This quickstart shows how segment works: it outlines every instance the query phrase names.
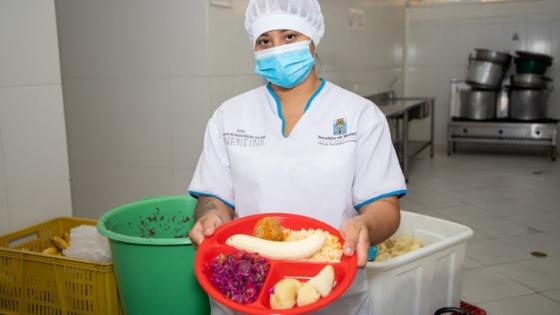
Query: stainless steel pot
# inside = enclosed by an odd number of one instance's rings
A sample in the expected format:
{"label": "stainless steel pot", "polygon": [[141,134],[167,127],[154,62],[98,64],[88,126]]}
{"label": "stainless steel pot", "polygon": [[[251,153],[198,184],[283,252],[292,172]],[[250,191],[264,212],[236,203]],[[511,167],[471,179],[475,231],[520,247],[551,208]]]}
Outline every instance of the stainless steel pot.
{"label": "stainless steel pot", "polygon": [[496,118],[499,119],[507,119],[509,115],[509,97],[507,89],[503,89],[498,92],[498,95],[496,109]]}
{"label": "stainless steel pot", "polygon": [[527,59],[531,59],[538,60],[542,62],[547,66],[551,66],[553,62],[553,57],[549,55],[538,53],[526,51],[516,51],[516,55],[517,54],[519,58]]}
{"label": "stainless steel pot", "polygon": [[511,119],[524,120],[537,120],[546,118],[547,110],[547,101],[549,94],[550,96],[551,89],[521,89],[513,87],[509,87],[509,116]]}
{"label": "stainless steel pot", "polygon": [[538,89],[547,88],[548,83],[551,79],[541,75],[525,73],[523,74],[517,74],[511,76],[511,84],[516,87],[529,88],[534,88]]}
{"label": "stainless steel pot", "polygon": [[510,65],[512,56],[506,53],[487,49],[475,49],[475,55],[474,59],[478,59],[479,60],[492,62],[504,65]]}
{"label": "stainless steel pot", "polygon": [[486,61],[479,60],[475,59],[470,59],[468,68],[467,77],[466,81],[476,85],[493,89],[499,89],[504,73],[504,67],[497,63]]}
{"label": "stainless steel pot", "polygon": [[494,119],[496,114],[496,104],[498,91],[494,90],[465,89],[460,91],[460,97],[459,116],[463,118],[478,120],[487,120]]}

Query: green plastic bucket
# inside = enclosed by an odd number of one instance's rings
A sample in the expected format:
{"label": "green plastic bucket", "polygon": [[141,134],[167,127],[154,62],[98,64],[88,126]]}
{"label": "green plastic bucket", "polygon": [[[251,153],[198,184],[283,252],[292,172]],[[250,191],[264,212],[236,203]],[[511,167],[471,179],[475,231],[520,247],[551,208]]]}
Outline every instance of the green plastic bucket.
{"label": "green plastic bucket", "polygon": [[121,302],[126,315],[148,314],[190,314],[210,314],[208,297],[198,284],[194,272],[194,262],[195,250],[187,236],[194,223],[193,216],[197,201],[193,197],[186,196],[170,196],[147,199],[120,206],[109,211],[100,218],[97,224],[98,231],[109,239]]}

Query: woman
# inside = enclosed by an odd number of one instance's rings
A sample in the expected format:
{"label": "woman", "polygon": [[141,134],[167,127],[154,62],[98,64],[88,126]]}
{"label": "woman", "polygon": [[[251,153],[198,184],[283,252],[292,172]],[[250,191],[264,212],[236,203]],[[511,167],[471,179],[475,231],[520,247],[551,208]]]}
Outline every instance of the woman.
{"label": "woman", "polygon": [[[197,221],[189,235],[195,244],[200,244],[204,238],[213,234],[216,227],[237,218],[263,212],[289,212],[313,217],[339,228],[344,238],[343,251],[345,255],[357,254],[359,267],[364,267],[367,262],[367,252],[370,244],[378,244],[393,234],[399,224],[400,216],[398,198],[406,193],[405,183],[392,144],[386,119],[379,109],[371,102],[318,77],[315,71],[315,51],[324,33],[323,17],[317,0],[251,0],[247,8],[245,25],[254,46],[257,73],[269,83],[223,102],[208,122],[203,151],[189,189],[190,194],[200,199],[195,213]],[[338,300],[322,310],[322,314],[370,314],[365,268],[360,268],[350,289]],[[212,314],[226,314],[232,312],[212,301]]]}

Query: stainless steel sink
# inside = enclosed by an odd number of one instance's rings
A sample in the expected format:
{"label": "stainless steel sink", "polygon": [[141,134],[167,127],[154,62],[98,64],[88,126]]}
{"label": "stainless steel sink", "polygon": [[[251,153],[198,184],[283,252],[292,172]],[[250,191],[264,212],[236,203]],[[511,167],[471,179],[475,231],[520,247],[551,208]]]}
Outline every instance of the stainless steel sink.
{"label": "stainless steel sink", "polygon": [[405,114],[403,113],[408,110],[408,120],[421,119],[428,117],[431,113],[431,104],[435,99],[428,97],[397,97],[394,91],[389,91],[366,97],[371,100],[389,117],[394,117]]}
{"label": "stainless steel sink", "polygon": [[421,101],[422,102],[420,106],[413,108],[409,113],[409,118],[410,120],[417,119],[423,119],[427,117],[431,114],[431,108],[430,104],[431,100],[426,98],[416,99],[411,98],[411,100],[417,101]]}
{"label": "stainless steel sink", "polygon": [[[368,96],[366,98],[374,102],[385,115],[388,118],[396,122],[393,137],[396,143],[395,147],[406,179],[408,182],[409,160],[421,152],[429,146],[430,148],[430,156],[433,157],[434,151],[433,141],[434,129],[434,116],[432,112],[435,102],[435,98],[431,97],[397,97],[394,91],[390,91]],[[430,116],[430,139],[426,141],[409,141],[409,121],[416,119],[423,119]]]}

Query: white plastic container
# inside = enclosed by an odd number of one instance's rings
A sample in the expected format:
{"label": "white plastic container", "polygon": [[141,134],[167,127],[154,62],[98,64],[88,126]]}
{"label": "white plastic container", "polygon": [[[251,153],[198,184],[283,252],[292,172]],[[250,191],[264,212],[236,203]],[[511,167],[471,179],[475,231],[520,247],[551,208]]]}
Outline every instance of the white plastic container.
{"label": "white plastic container", "polygon": [[459,306],[462,286],[462,273],[466,247],[466,240],[472,236],[473,232],[469,227],[463,225],[433,217],[405,211],[401,211],[401,224],[393,237],[408,235],[423,242],[424,247],[395,258],[380,262],[368,262],[367,267],[369,290],[374,315],[431,315],[439,308],[447,306]]}

